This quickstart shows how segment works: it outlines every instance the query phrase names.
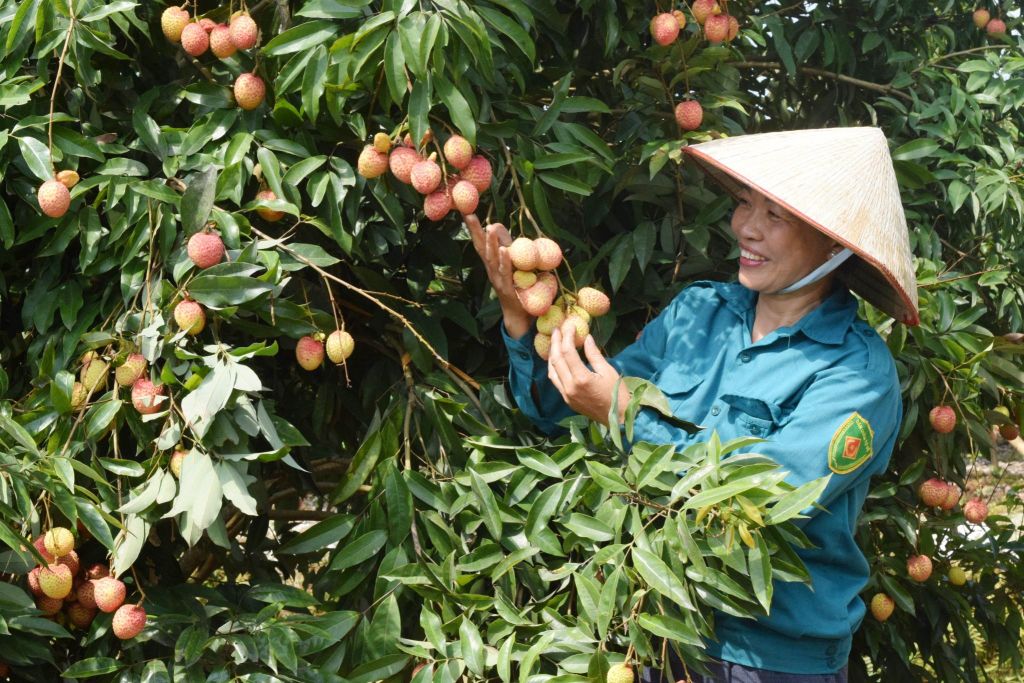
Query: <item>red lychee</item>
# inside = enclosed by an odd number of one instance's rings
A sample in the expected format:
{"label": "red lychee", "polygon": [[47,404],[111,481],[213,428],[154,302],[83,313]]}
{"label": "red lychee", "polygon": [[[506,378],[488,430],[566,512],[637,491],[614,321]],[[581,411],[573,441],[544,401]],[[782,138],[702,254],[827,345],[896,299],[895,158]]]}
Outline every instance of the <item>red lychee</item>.
{"label": "red lychee", "polygon": [[473,158],[473,150],[472,145],[463,137],[458,135],[454,135],[445,142],[443,150],[446,159],[451,165],[460,170],[466,168]]}
{"label": "red lychee", "polygon": [[80,561],[77,553],[73,549],[71,551],[57,559],[57,564],[59,564],[67,566],[73,576],[77,575],[80,567]]}
{"label": "red lychee", "polygon": [[985,521],[989,514],[989,509],[987,504],[979,498],[975,497],[967,502],[964,506],[964,513],[966,520],[974,524],[980,524]]}
{"label": "red lychee", "polygon": [[479,202],[479,193],[476,187],[470,182],[465,180],[458,181],[452,190],[452,201],[455,209],[464,215],[472,213],[477,209]]}
{"label": "red lychee", "polygon": [[949,510],[955,507],[959,500],[962,494],[961,489],[956,485],[951,483],[947,483],[946,496],[944,500],[940,505],[941,509],[945,510]]}
{"label": "red lychee", "polygon": [[47,562],[47,564],[53,563],[56,558],[46,549],[45,542],[45,534],[39,536],[33,541],[33,545],[36,549],[43,557]]}
{"label": "red lychee", "polygon": [[99,563],[95,563],[88,566],[85,570],[85,576],[89,579],[99,579],[110,575],[109,567]]}
{"label": "red lychee", "polygon": [[258,29],[254,20],[247,14],[242,14],[232,19],[229,28],[232,41],[237,49],[246,50],[252,48],[255,44],[257,40]]}
{"label": "red lychee", "polygon": [[147,368],[147,363],[144,357],[138,353],[130,353],[123,364],[115,369],[115,378],[118,384],[123,387],[130,387],[143,376]]}
{"label": "red lychee", "polygon": [[221,59],[225,59],[231,57],[237,52],[237,48],[231,38],[231,32],[229,27],[225,24],[220,24],[213,28],[210,34],[210,49],[215,56]]}
{"label": "red lychee", "polygon": [[562,261],[562,252],[560,246],[554,241],[546,237],[542,237],[534,240],[534,245],[537,251],[536,269],[544,271],[551,271],[558,267]]}
{"label": "red lychee", "polygon": [[44,182],[39,188],[37,195],[37,199],[40,207],[44,214],[53,218],[58,218],[64,215],[68,209],[70,204],[70,193],[67,187],[59,181],[55,179]]}
{"label": "red lychee", "polygon": [[440,186],[442,179],[442,171],[436,162],[428,159],[420,162],[416,164],[412,167],[410,176],[413,187],[422,194],[429,194],[433,192]]}
{"label": "red lychee", "polygon": [[407,184],[411,183],[411,173],[413,166],[423,160],[421,156],[414,149],[407,147],[396,147],[391,152],[389,158],[389,162],[392,173],[400,182]]}
{"label": "red lychee", "polygon": [[204,269],[220,263],[223,258],[225,250],[222,238],[218,234],[198,232],[189,237],[187,248],[189,257],[198,268]]}
{"label": "red lychee", "polygon": [[444,190],[438,190],[427,195],[424,200],[424,211],[428,219],[435,221],[441,220],[448,214],[452,207],[452,197]]}
{"label": "red lychee", "polygon": [[206,320],[204,309],[199,303],[192,300],[183,300],[177,304],[174,310],[174,319],[180,328],[190,335],[198,335],[204,329]]}
{"label": "red lychee", "polygon": [[[284,216],[285,212],[264,207],[256,208],[258,214],[265,220],[269,222],[276,222],[281,220]],[[275,201],[277,198],[276,194],[271,189],[266,189],[257,193],[255,200]]]}
{"label": "red lychee", "polygon": [[69,607],[67,611],[68,619],[74,626],[81,628],[87,628],[93,621],[97,612],[96,607],[89,607],[77,602]]}
{"label": "red lychee", "polygon": [[95,608],[97,605],[95,597],[95,587],[97,579],[89,579],[78,586],[77,595],[78,603],[84,606]]}
{"label": "red lychee", "polygon": [[893,599],[884,593],[878,593],[872,599],[870,605],[873,616],[879,621],[885,621],[890,617],[894,610],[895,603]]}
{"label": "red lychee", "polygon": [[63,599],[57,598],[52,598],[45,595],[36,599],[36,607],[45,613],[43,614],[51,615],[55,614],[60,610],[63,605]]}
{"label": "red lychee", "polygon": [[918,493],[920,501],[930,507],[939,506],[945,501],[947,494],[947,484],[938,478],[933,478],[926,481],[919,487]]}
{"label": "red lychee", "polygon": [[660,45],[665,46],[671,44],[678,37],[680,30],[680,23],[674,15],[670,13],[663,13],[655,16],[651,21],[650,28],[653,39]]}
{"label": "red lychee", "polygon": [[679,103],[676,107],[675,112],[675,117],[678,125],[685,131],[692,131],[698,128],[702,122],[703,112],[700,103],[695,100],[688,100]]}
{"label": "red lychee", "polygon": [[917,555],[909,558],[907,563],[908,569],[908,573],[911,579],[920,582],[926,581],[930,576],[932,572],[932,561],[928,556],[922,555]]}
{"label": "red lychee", "polygon": [[952,407],[944,405],[934,407],[930,412],[929,417],[930,423],[934,430],[941,434],[948,434],[954,430],[956,423],[956,416]]}
{"label": "red lychee", "polygon": [[986,27],[986,32],[990,35],[1001,35],[1006,33],[1006,25],[1001,19],[995,18],[989,21]]}
{"label": "red lychee", "polygon": [[165,385],[156,386],[149,380],[144,378],[137,381],[133,386],[131,392],[133,404],[137,411],[141,414],[145,415],[157,413],[164,408],[165,402],[157,399],[165,394]]}
{"label": "red lychee", "polygon": [[726,42],[730,42],[738,35],[739,25],[738,21],[733,15],[728,15],[728,34],[726,37]]}
{"label": "red lychee", "polygon": [[324,347],[322,343],[312,337],[308,336],[300,339],[297,344],[296,349],[296,357],[300,366],[309,371],[314,370],[322,364],[324,355]]}
{"label": "red lychee", "polygon": [[1002,438],[1008,441],[1013,441],[1019,437],[1019,428],[1013,424],[1004,424],[999,426],[999,431]]}
{"label": "red lychee", "polygon": [[470,182],[475,186],[479,193],[483,193],[490,187],[492,180],[492,168],[490,163],[487,158],[480,155],[474,156],[466,167],[462,169],[460,175],[462,179]]}
{"label": "red lychee", "polygon": [[690,7],[694,17],[698,24],[704,24],[707,18],[721,11],[716,0],[696,0]]}
{"label": "red lychee", "polygon": [[252,73],[243,73],[236,79],[233,90],[236,102],[238,106],[245,110],[254,110],[264,101],[266,90],[263,80],[258,76]]}
{"label": "red lychee", "polygon": [[551,307],[553,298],[553,294],[548,286],[541,282],[538,282],[528,288],[517,291],[517,295],[525,311],[529,314],[535,316],[540,316],[547,312]]}
{"label": "red lychee", "polygon": [[123,603],[126,595],[126,588],[124,583],[117,579],[108,576],[94,581],[94,596],[97,607],[102,611],[108,613],[113,612],[119,608]]}
{"label": "red lychee", "polygon": [[116,612],[112,621],[112,629],[115,635],[122,640],[127,640],[135,637],[142,631],[146,624],[146,612],[142,607],[135,605],[122,605]]}
{"label": "red lychee", "polygon": [[32,594],[37,597],[45,595],[39,585],[38,575],[40,571],[40,567],[36,567],[29,572],[27,576],[27,582]]}
{"label": "red lychee", "polygon": [[209,18],[203,18],[199,20],[199,25],[208,33],[212,32],[213,29],[217,26],[216,22]]}
{"label": "red lychee", "polygon": [[582,347],[589,332],[589,324],[579,315],[574,312],[568,315],[560,326],[560,331],[563,336],[567,336],[574,335],[574,344],[577,348]]}
{"label": "red lychee", "polygon": [[206,52],[209,47],[209,36],[206,30],[198,23],[189,23],[183,29],[181,35],[181,43],[186,52],[193,56],[199,56]]}

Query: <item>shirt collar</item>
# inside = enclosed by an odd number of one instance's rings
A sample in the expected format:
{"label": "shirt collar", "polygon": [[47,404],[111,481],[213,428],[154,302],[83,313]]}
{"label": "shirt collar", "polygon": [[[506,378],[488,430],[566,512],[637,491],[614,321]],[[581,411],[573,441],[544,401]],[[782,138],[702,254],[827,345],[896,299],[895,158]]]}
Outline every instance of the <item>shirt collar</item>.
{"label": "shirt collar", "polygon": [[[847,332],[857,317],[858,303],[855,297],[844,287],[840,286],[818,307],[804,316],[793,326],[780,329],[780,336],[784,334],[790,335],[801,332],[809,338],[824,344],[837,345],[842,343]],[[756,305],[757,293],[736,282],[727,283],[713,282],[713,286],[717,292],[726,302],[726,306],[743,318],[745,313]]]}

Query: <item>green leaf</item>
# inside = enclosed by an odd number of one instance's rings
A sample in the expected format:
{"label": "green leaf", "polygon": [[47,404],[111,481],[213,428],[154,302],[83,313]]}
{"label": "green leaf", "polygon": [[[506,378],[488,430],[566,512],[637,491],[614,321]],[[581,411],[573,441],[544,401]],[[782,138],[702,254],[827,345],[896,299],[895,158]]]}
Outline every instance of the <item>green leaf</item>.
{"label": "green leaf", "polygon": [[635,546],[632,551],[633,563],[646,582],[653,588],[685,609],[692,611],[696,610],[681,580],[661,559],[652,553]]}
{"label": "green leaf", "polygon": [[388,538],[388,532],[381,530],[374,530],[366,533],[344,547],[340,548],[330,567],[330,571],[339,571],[354,566],[375,556],[385,544]]}
{"label": "green leaf", "polygon": [[384,64],[388,87],[393,101],[400,106],[404,100],[407,90],[407,81],[405,73],[405,58],[399,33],[393,30],[388,36],[385,46]]}
{"label": "green leaf", "polygon": [[638,473],[637,482],[637,489],[641,490],[658,476],[671,461],[675,453],[674,446],[670,444],[660,446],[650,454]]}
{"label": "green leaf", "polygon": [[[46,144],[30,136],[18,137],[18,142],[22,156],[30,172],[40,181],[45,181],[53,179],[54,175],[50,162],[49,150]],[[31,3],[23,3],[23,7]]]}
{"label": "green leaf", "polygon": [[501,539],[502,529],[502,522],[499,510],[493,493],[488,485],[477,472],[470,470],[472,490],[480,504],[480,508],[484,518],[484,522],[492,538],[497,541]]}
{"label": "green leaf", "polygon": [[11,436],[21,445],[37,458],[41,455],[34,441],[29,433],[20,425],[6,415],[0,413],[0,428]]}
{"label": "green leaf", "polygon": [[355,526],[357,520],[353,515],[345,514],[340,514],[317,523],[312,527],[304,531],[280,547],[275,553],[282,554],[302,554],[324,550],[330,545],[338,542],[347,536]]}
{"label": "green leaf", "polygon": [[209,218],[214,203],[217,173],[215,169],[209,167],[206,171],[195,174],[192,178],[181,199],[181,216],[183,232],[188,236],[200,231],[204,228]]}
{"label": "green leaf", "polygon": [[339,25],[330,21],[312,21],[300,24],[276,36],[261,49],[260,54],[267,57],[277,56],[294,53],[321,45],[336,37]]}
{"label": "green leaf", "polygon": [[254,586],[246,593],[248,597],[259,602],[272,603],[278,603],[293,607],[309,607],[319,605],[319,601],[307,592],[299,588],[285,584],[271,583]]}
{"label": "green leaf", "polygon": [[749,574],[755,595],[765,611],[769,612],[773,591],[771,563],[769,549],[761,534],[757,533],[755,537],[755,545],[750,551],[748,555]]}
{"label": "green leaf", "polygon": [[641,614],[637,619],[640,626],[657,636],[667,638],[694,646],[703,648],[704,644],[699,634],[687,624],[677,619],[664,615]]}
{"label": "green leaf", "polygon": [[587,461],[585,464],[594,480],[597,484],[608,491],[620,493],[629,493],[631,490],[629,486],[615,470],[595,461]]}
{"label": "green leaf", "polygon": [[443,77],[437,75],[432,81],[442,100],[448,108],[454,124],[471,145],[476,146],[476,123],[469,106],[466,100],[459,90]]}
{"label": "green leaf", "polygon": [[572,513],[562,523],[577,535],[589,539],[602,542],[606,542],[611,541],[614,537],[614,531],[607,525],[593,517],[578,513]]}
{"label": "green leaf", "polygon": [[63,672],[62,676],[66,678],[84,678],[88,677],[108,674],[121,670],[125,666],[123,663],[111,658],[101,657],[94,657],[77,662],[68,668]]}
{"label": "green leaf", "polygon": [[765,523],[769,525],[779,524],[794,517],[819,498],[831,479],[831,474],[825,477],[808,482],[787,494],[769,509],[765,518]]}
{"label": "green leaf", "polygon": [[891,153],[893,161],[904,160],[910,160],[930,156],[939,148],[939,144],[934,140],[926,138],[922,138],[907,143],[901,146]]}
{"label": "green leaf", "polygon": [[592,192],[592,188],[586,184],[569,176],[560,173],[550,172],[539,173],[538,177],[547,184],[560,189],[585,196],[589,196]]}
{"label": "green leaf", "polygon": [[571,164],[593,160],[593,155],[578,153],[558,153],[545,155],[532,162],[535,169],[538,170],[552,169]]}
{"label": "green leaf", "polygon": [[349,683],[375,683],[389,678],[400,672],[408,666],[409,656],[395,654],[385,656],[361,665],[346,674],[345,680]]}
{"label": "green leaf", "polygon": [[273,284],[250,277],[238,276],[220,276],[200,275],[192,280],[188,288],[189,293],[195,300],[204,305],[213,308],[224,308],[246,303],[273,289]]}
{"label": "green leaf", "polygon": [[323,45],[319,45],[315,49],[307,66],[304,71],[302,89],[302,101],[306,116],[312,124],[316,124],[319,112],[319,102],[324,92],[326,85],[325,77],[328,65],[328,56],[327,51]]}
{"label": "green leaf", "polygon": [[484,676],[484,647],[479,628],[464,614],[459,630],[461,649],[464,661],[470,670],[478,676]]}

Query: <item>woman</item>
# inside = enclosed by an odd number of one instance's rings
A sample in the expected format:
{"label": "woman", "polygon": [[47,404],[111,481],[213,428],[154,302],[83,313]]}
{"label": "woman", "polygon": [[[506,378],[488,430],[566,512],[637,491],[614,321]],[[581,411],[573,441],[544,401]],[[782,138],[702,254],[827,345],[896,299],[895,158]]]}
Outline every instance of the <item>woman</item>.
{"label": "woman", "polygon": [[[723,440],[749,435],[769,439],[756,449],[782,464],[792,485],[832,475],[818,502],[828,513],[808,507],[799,523],[816,548],[797,551],[810,572],[812,584],[777,582],[769,618],[741,619],[715,612],[715,640],[706,644],[715,678],[700,680],[805,683],[845,682],[852,636],[866,613],[860,596],[870,571],[853,535],[872,475],[884,471],[896,440],[903,409],[894,359],[874,329],[857,317],[858,303],[849,289],[906,324],[917,325],[916,284],[905,219],[886,139],[878,128],[846,128],[762,134],[717,140],[684,149],[690,158],[738,201],[730,223],[740,247],[738,283],[696,282],[685,288],[642,332],[638,340],[613,358],[605,359],[589,335],[583,347],[589,364],[583,364],[571,340],[554,331],[548,363],[533,351],[534,319],[521,308],[512,283],[507,230],[499,225],[482,230],[474,215],[466,220],[502,305],[504,338],[510,353],[512,391],[522,412],[546,434],[565,430],[556,423],[576,412],[607,425],[613,387],[619,374],[649,379],[665,393],[675,415],[706,427],[708,431],[691,436],[645,406],[635,418],[633,440],[683,447],[717,430]],[[671,673],[643,672],[646,680],[686,680],[681,662],[674,661]],[[618,395],[620,424],[630,395],[623,385]]]}

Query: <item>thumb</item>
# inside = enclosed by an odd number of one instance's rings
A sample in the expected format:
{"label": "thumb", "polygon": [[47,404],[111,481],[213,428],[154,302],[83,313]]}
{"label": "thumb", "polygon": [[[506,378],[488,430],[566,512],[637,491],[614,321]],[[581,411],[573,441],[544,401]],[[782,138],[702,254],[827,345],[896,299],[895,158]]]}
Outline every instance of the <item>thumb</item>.
{"label": "thumb", "polygon": [[618,375],[618,371],[604,358],[592,335],[588,334],[584,343],[584,351],[587,358],[590,361],[593,371],[601,375],[609,374]]}

